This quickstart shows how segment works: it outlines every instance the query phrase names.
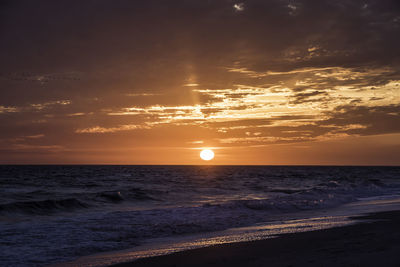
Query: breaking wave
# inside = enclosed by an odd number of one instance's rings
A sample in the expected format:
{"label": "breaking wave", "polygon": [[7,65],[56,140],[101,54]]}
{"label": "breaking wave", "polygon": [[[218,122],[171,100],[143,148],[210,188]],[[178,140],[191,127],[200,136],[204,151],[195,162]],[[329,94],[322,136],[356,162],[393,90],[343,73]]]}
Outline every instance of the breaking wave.
{"label": "breaking wave", "polygon": [[36,201],[32,201],[14,202],[0,205],[0,214],[9,213],[19,213],[34,214],[38,214],[42,215],[52,213],[59,211],[72,211],[78,209],[87,208],[90,206],[85,203],[73,198],[68,198],[70,199],[50,200]]}

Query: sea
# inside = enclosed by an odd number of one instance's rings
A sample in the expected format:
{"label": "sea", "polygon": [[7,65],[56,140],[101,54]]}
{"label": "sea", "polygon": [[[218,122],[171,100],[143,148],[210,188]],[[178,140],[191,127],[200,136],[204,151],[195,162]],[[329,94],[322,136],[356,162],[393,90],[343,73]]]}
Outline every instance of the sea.
{"label": "sea", "polygon": [[400,195],[400,167],[314,166],[120,166],[99,165],[82,166],[4,166],[0,167],[0,266],[89,266],[104,266],[116,262],[154,255],[161,255],[185,249],[221,243],[260,239],[283,233],[331,227],[348,223],[348,217],[333,211],[350,205],[353,213],[361,211],[361,206],[372,206],[383,200],[395,201]]}

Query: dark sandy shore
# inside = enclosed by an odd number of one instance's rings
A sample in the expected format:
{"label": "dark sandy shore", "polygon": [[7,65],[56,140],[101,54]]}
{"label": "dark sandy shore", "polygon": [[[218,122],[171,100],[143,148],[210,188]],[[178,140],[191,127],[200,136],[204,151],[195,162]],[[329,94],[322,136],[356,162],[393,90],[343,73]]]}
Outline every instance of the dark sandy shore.
{"label": "dark sandy shore", "polygon": [[[168,255],[142,259],[133,262],[114,265],[114,267],[143,266],[172,266],[176,267],[201,266],[284,266],[386,266],[400,266],[400,211],[392,211],[372,214],[367,216],[359,217],[360,223],[348,226],[316,231],[283,235],[277,238],[257,241],[227,244],[179,252]],[[373,222],[368,220],[379,220]]]}

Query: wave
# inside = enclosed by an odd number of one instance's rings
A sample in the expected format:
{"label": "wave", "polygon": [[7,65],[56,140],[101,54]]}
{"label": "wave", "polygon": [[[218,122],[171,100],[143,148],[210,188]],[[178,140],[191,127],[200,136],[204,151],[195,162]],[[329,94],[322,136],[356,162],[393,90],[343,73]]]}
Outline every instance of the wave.
{"label": "wave", "polygon": [[[274,195],[269,198],[257,199],[251,199],[229,200],[217,203],[210,203],[187,206],[176,206],[167,208],[125,211],[117,211],[108,213],[106,222],[89,226],[90,231],[113,233],[114,237],[110,237],[110,241],[120,240],[123,235],[123,240],[135,242],[144,238],[154,238],[193,233],[223,230],[228,228],[244,226],[267,221],[273,216],[277,215],[290,216],[289,214],[305,211],[336,207],[356,200],[361,196],[381,195],[387,193],[385,188],[372,181],[354,187],[352,182],[346,183],[327,182],[326,184],[295,192],[290,191],[283,195]],[[110,222],[119,220],[120,225],[114,225]],[[134,229],[130,225],[135,225]]]}
{"label": "wave", "polygon": [[11,213],[17,213],[34,214],[43,215],[52,213],[60,211],[72,211],[78,209],[87,208],[90,206],[85,203],[74,198],[67,198],[69,199],[52,200],[34,201],[14,202],[0,205],[0,214]]}
{"label": "wave", "polygon": [[104,191],[96,194],[96,198],[98,198],[115,203],[121,202],[126,200],[135,201],[155,200],[159,200],[155,198],[150,194],[143,190],[136,188],[132,188],[130,189],[122,191],[124,192],[118,191]]}
{"label": "wave", "polygon": [[[86,208],[95,207],[101,207],[105,204],[110,204],[114,205],[126,201],[136,202],[135,201],[158,200],[142,190],[131,189],[123,192],[117,191],[105,191],[94,193],[77,194],[73,197],[62,199],[51,199],[27,201],[19,201],[0,204],[0,214],[12,214],[14,213],[34,215],[46,215],[64,211],[73,211]],[[37,197],[44,197],[47,195],[51,197],[52,193],[44,191],[36,191],[32,193]],[[24,193],[19,195],[24,196]]]}
{"label": "wave", "polygon": [[279,189],[269,191],[274,192],[285,193],[285,195],[264,199],[242,200],[234,201],[235,205],[255,210],[267,210],[277,212],[296,212],[296,211],[335,207],[349,202],[356,201],[359,196],[367,196],[377,194],[383,194],[386,192],[387,186],[380,181],[375,179],[362,182],[364,183],[357,185],[353,183],[340,183],[337,181],[330,181],[323,183],[321,183],[311,189],[303,190]]}
{"label": "wave", "polygon": [[114,202],[120,202],[124,200],[124,198],[120,192],[101,192],[103,193],[99,193],[98,196],[107,200]]}

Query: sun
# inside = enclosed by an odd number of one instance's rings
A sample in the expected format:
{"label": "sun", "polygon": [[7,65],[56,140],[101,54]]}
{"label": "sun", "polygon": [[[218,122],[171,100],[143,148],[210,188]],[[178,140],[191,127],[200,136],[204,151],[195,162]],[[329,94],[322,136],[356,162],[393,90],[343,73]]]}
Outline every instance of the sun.
{"label": "sun", "polygon": [[203,149],[200,153],[200,155],[201,159],[202,159],[206,161],[212,160],[214,157],[214,152],[210,149]]}

